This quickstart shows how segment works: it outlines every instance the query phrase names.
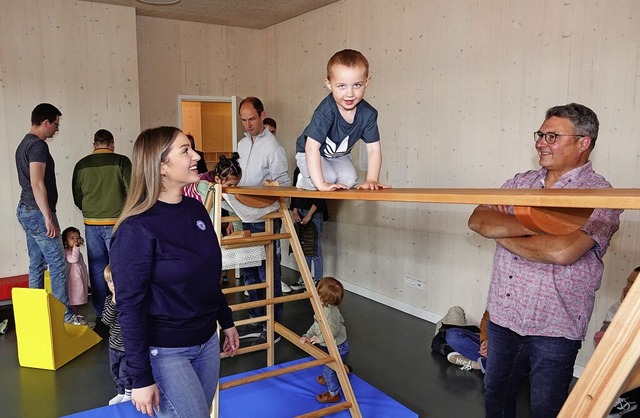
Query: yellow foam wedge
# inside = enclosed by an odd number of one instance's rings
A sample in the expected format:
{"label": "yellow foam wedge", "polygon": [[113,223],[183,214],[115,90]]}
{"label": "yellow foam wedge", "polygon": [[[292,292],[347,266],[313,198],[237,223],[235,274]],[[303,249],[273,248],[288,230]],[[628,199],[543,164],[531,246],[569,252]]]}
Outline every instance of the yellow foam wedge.
{"label": "yellow foam wedge", "polygon": [[101,337],[86,325],[73,325],[64,323],[65,306],[56,298],[44,289],[14,288],[12,294],[17,342],[19,364],[23,367],[27,367],[51,370],[56,370],[101,341]]}

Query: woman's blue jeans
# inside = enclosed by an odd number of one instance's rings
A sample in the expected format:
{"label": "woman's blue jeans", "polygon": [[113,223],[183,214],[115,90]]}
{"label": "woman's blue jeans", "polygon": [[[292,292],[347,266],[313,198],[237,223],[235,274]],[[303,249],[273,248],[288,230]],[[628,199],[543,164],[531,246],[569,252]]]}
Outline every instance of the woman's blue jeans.
{"label": "woman's blue jeans", "polygon": [[173,348],[150,346],[150,358],[153,375],[160,392],[160,410],[156,415],[160,418],[209,418],[209,412],[214,396],[219,377],[220,365],[220,350],[217,331],[206,343],[197,346]]}
{"label": "woman's blue jeans", "polygon": [[516,394],[519,382],[529,371],[531,414],[533,418],[545,418],[556,417],[567,397],[569,386],[572,380],[575,360],[582,343],[578,340],[571,340],[560,337],[522,336],[508,329],[497,325],[490,321],[488,325],[488,346],[487,367],[484,380],[486,417],[516,417]]}

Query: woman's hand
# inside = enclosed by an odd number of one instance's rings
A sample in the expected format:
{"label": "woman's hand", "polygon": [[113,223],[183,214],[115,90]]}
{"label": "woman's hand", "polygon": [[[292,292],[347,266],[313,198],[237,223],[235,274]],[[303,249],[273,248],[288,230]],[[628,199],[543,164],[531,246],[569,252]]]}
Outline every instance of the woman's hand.
{"label": "woman's hand", "polygon": [[231,356],[235,355],[239,348],[239,335],[235,326],[224,330],[225,339],[223,343],[223,350],[227,355]]}
{"label": "woman's hand", "polygon": [[132,389],[132,402],[137,411],[152,417],[155,415],[153,410],[160,411],[160,404],[159,389],[155,383],[149,386],[141,388],[136,388]]}

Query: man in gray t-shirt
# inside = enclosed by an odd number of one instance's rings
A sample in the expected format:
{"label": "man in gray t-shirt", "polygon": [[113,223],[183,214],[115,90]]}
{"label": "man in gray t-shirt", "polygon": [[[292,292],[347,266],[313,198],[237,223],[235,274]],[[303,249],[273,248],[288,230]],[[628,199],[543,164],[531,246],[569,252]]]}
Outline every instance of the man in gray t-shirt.
{"label": "man in gray t-shirt", "polygon": [[86,324],[86,322],[72,313],[68,303],[67,282],[65,254],[60,236],[60,229],[56,214],[56,207],[58,196],[55,175],[55,165],[45,139],[52,138],[59,129],[61,112],[53,105],[42,102],[33,109],[31,117],[31,129],[17,147],[15,156],[18,178],[22,191],[17,210],[17,217],[25,232],[30,261],[29,270],[29,288],[44,288],[44,272],[49,267],[52,293],[66,306],[65,323]]}

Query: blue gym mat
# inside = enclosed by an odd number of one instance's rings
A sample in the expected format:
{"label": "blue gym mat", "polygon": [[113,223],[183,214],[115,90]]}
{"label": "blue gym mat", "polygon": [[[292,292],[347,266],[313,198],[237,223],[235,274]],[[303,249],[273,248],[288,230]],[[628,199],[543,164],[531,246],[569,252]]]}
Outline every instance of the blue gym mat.
{"label": "blue gym mat", "polygon": [[[287,418],[321,409],[328,405],[317,402],[315,396],[326,389],[314,380],[321,374],[321,367],[315,367],[220,391],[220,418],[243,418],[247,417],[274,418]],[[418,415],[352,373],[349,378],[363,417],[368,418],[417,418]],[[66,416],[73,418],[140,418],[144,416],[137,412],[131,403],[126,403],[103,407]],[[271,367],[247,372],[232,376],[221,378],[221,383],[271,370],[309,361],[310,357],[277,365]],[[344,418],[350,417],[349,411],[345,410],[330,416]]]}

